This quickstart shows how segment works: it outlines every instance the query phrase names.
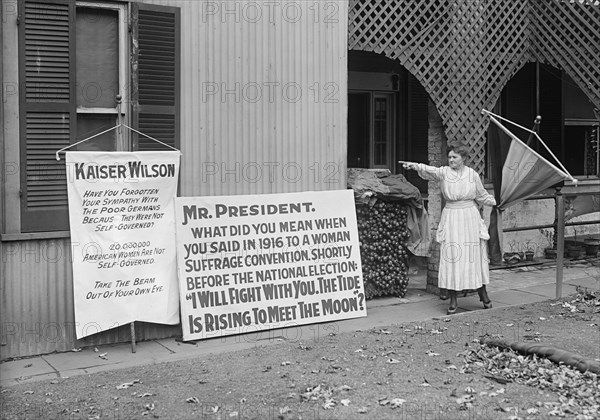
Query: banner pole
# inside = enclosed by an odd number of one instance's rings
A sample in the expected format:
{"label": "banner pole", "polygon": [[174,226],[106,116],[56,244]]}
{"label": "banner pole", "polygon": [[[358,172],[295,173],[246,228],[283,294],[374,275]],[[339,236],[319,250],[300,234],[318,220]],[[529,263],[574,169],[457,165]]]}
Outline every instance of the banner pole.
{"label": "banner pole", "polygon": [[116,150],[120,151],[122,150],[126,150],[123,143],[122,122],[121,105],[122,107],[122,98],[120,94],[119,93],[116,97],[117,107],[117,141]]}
{"label": "banner pole", "polygon": [[136,349],[135,330],[135,326],[134,322],[131,322],[130,325],[131,343],[132,353],[136,353]]}

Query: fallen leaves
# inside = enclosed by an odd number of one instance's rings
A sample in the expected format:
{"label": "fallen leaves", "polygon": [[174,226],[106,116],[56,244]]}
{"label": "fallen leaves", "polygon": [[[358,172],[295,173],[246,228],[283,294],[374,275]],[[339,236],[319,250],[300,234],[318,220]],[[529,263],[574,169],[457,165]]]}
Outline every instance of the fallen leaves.
{"label": "fallen leaves", "polygon": [[312,401],[317,400],[321,398],[325,399],[330,397],[332,393],[332,389],[323,387],[320,385],[316,386],[307,388],[304,393],[300,395],[302,401]]}
{"label": "fallen leaves", "polygon": [[473,403],[475,399],[475,396],[471,394],[466,394],[461,397],[456,399],[456,403],[460,406],[472,407]]}
{"label": "fallen leaves", "polygon": [[[301,402],[322,401],[321,406],[323,409],[328,410],[335,408],[338,404],[336,398],[337,394],[345,394],[353,389],[351,386],[345,385],[333,388],[324,384],[320,384],[315,386],[306,388],[306,391],[300,395]],[[343,406],[348,406],[351,401],[347,398],[343,398],[338,402]]]}
{"label": "fallen leaves", "polygon": [[501,384],[506,384],[513,381],[510,380],[502,376],[494,375],[482,375],[485,377]]}
{"label": "fallen leaves", "polygon": [[[548,416],[567,416],[579,419],[592,419],[591,414],[600,412],[600,376],[589,371],[584,373],[563,364],[558,365],[545,358],[534,355],[530,356],[524,356],[511,349],[502,349],[492,346],[482,345],[478,348],[469,350],[464,356],[466,365],[482,368],[487,372],[484,376],[497,382],[502,383],[514,382],[554,392],[559,395],[559,403],[552,403]],[[486,394],[490,397],[495,397],[504,393],[504,387],[499,390]]]}
{"label": "fallen leaves", "polygon": [[[506,354],[482,346],[476,337],[497,332],[510,337],[565,340],[563,333],[573,338],[578,329],[568,330],[557,316],[558,311],[578,321],[584,308],[587,315],[599,308],[595,299],[578,302],[568,299],[550,307],[550,303],[520,313],[517,305],[504,313],[501,307],[495,311],[496,317],[490,317],[487,310],[451,319],[447,318],[365,329],[351,334],[339,333],[336,337],[302,342],[290,341],[270,347],[267,358],[263,347],[257,346],[239,353],[238,363],[228,355],[210,355],[205,362],[168,364],[168,369],[159,366],[123,373],[116,379],[101,379],[82,389],[91,397],[69,404],[64,416],[80,411],[76,418],[95,418],[99,407],[111,407],[118,403],[121,418],[195,418],[202,417],[219,419],[258,418],[306,418],[304,414],[319,412],[326,418],[376,419],[381,418],[414,418],[406,414],[418,406],[437,411],[422,413],[429,418],[500,418],[505,419],[570,418],[583,420],[597,418],[598,392],[591,377],[573,376],[556,365],[512,353]],[[55,396],[48,396],[33,384],[20,384],[20,388],[11,388],[11,398],[30,404],[34,401],[46,409],[62,410],[67,404],[61,403],[62,389],[81,383],[75,378],[67,381],[57,378],[50,384]],[[585,321],[583,333],[595,332],[581,338],[583,342],[597,337],[598,321]],[[102,348],[94,354],[87,348],[81,356],[70,353],[75,359],[84,356],[95,357],[108,350],[116,358],[112,349]],[[142,379],[143,386],[131,381],[132,377]],[[239,402],[242,395],[249,399],[247,405]],[[587,385],[577,388],[581,381],[589,381]],[[32,395],[22,395],[27,388]],[[54,402],[44,404],[49,397]],[[97,411],[89,411],[92,404]],[[33,417],[31,409],[26,415]],[[122,382],[123,388],[115,389]]]}
{"label": "fallen leaves", "polygon": [[152,396],[155,394],[149,393],[145,392],[147,393],[140,394],[136,396],[139,398],[143,398]]}
{"label": "fallen leaves", "polygon": [[378,404],[381,406],[389,406],[390,408],[395,409],[402,406],[403,404],[407,402],[405,399],[397,398],[393,398],[383,397],[378,400]]}
{"label": "fallen leaves", "polygon": [[134,384],[136,384],[141,383],[139,379],[132,380],[134,381],[124,383],[120,385],[116,386],[116,389],[125,389],[134,386]]}
{"label": "fallen leaves", "polygon": [[390,407],[394,409],[399,407],[403,405],[406,401],[406,400],[398,398],[395,398],[390,401]]}
{"label": "fallen leaves", "polygon": [[331,398],[327,398],[323,404],[322,405],[323,408],[327,410],[327,409],[331,409],[335,407],[336,405],[336,404],[335,400]]}

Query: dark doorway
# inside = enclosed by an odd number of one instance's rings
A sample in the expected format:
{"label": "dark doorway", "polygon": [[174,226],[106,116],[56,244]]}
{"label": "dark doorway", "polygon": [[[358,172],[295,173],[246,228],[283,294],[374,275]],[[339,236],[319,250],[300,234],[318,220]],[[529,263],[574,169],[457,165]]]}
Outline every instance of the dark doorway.
{"label": "dark doorway", "polygon": [[369,155],[368,140],[370,132],[370,118],[367,117],[370,115],[370,94],[366,93],[349,93],[348,118],[348,142],[347,163],[348,167],[361,168],[369,168]]}
{"label": "dark doorway", "polygon": [[[542,116],[538,134],[550,151],[537,141],[531,146],[553,164],[557,164],[552,154],[560,161],[573,176],[597,176],[598,170],[597,126],[598,120],[594,113],[592,103],[577,85],[575,81],[564,72],[554,67],[540,63],[527,63],[508,83],[501,94],[500,109],[501,114],[510,120],[524,127],[531,128],[536,115]],[[518,129],[511,130],[524,141],[529,137],[527,131]]]}
{"label": "dark doorway", "polygon": [[[347,163],[349,168],[389,169],[393,173],[402,172],[397,160],[407,160],[428,163],[428,95],[418,81],[396,61],[376,53],[360,51],[349,51],[348,120],[348,142]],[[406,173],[408,180],[419,188],[424,194],[427,190],[427,182],[421,179],[413,173]]]}

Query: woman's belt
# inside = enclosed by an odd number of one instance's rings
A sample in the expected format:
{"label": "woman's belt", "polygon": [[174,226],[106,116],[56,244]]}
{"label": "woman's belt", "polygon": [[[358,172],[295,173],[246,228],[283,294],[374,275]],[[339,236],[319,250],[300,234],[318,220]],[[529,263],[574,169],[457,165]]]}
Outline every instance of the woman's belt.
{"label": "woman's belt", "polygon": [[460,209],[472,207],[476,206],[474,200],[456,200],[454,201],[448,201],[447,200],[445,208],[456,209]]}

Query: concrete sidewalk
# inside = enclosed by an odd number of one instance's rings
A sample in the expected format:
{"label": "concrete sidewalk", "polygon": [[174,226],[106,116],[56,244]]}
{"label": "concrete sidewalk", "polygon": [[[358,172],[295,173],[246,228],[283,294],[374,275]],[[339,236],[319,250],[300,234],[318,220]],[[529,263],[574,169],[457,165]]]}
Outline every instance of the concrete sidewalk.
{"label": "concrete sidewalk", "polygon": [[[328,323],[316,324],[235,336],[220,337],[191,343],[184,343],[173,338],[139,342],[134,354],[130,343],[88,348],[75,352],[57,353],[9,361],[0,364],[0,387],[49,379],[54,379],[118,369],[198,357],[211,353],[218,353],[249,348],[259,345],[274,345],[285,340],[306,344],[328,334],[384,327],[393,324],[409,322],[420,322],[446,316],[448,301],[441,301],[438,296],[425,292],[425,272],[410,274],[409,288],[405,298],[383,298],[367,301],[368,317]],[[491,270],[488,290],[495,309],[515,305],[520,305],[556,298],[556,267],[554,263],[530,266]],[[562,297],[575,292],[577,285],[600,291],[600,269],[597,259],[578,262],[565,261],[563,276]],[[476,292],[464,297],[459,297],[457,314],[482,309]]]}

